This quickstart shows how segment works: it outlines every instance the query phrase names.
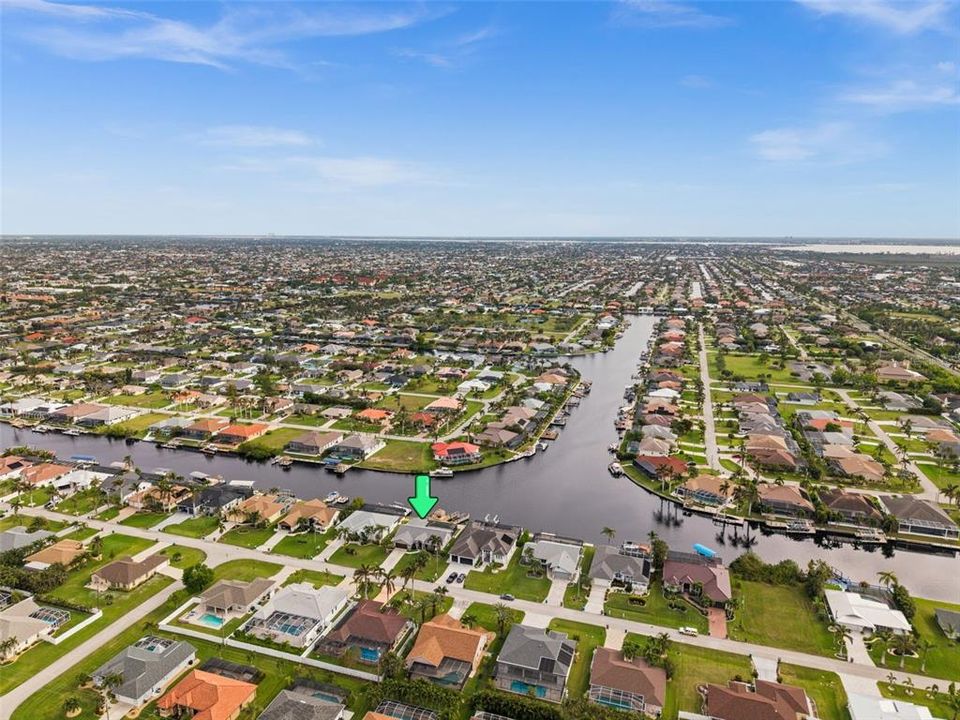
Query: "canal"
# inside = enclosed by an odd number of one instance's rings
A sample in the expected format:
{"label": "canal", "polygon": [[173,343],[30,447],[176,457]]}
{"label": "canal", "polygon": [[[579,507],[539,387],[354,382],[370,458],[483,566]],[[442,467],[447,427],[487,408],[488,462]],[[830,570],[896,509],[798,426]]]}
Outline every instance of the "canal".
{"label": "canal", "polygon": [[[612,458],[606,448],[618,439],[613,423],[617,408],[623,403],[623,391],[635,371],[638,355],[645,348],[656,320],[650,316],[637,316],[612,352],[575,358],[572,362],[593,385],[592,394],[585,396],[550,449],[534,457],[433,482],[434,490],[444,510],[468,512],[474,517],[497,514],[502,521],[594,542],[605,542],[601,531],[606,525],[616,530],[617,540],[644,540],[653,529],[674,548],[688,550],[697,542],[713,547],[729,562],[744,549],[718,540],[717,530],[708,518],[693,515],[685,517],[625,477],[614,478],[605,470]],[[195,452],[160,449],[149,443],[127,444],[98,437],[70,437],[52,433],[41,435],[0,424],[0,447],[25,444],[48,448],[64,458],[74,454],[91,454],[106,464],[130,454],[141,469],[167,468],[184,475],[196,470],[230,479],[254,481],[259,488],[286,487],[302,497],[324,496],[332,490],[375,502],[404,502],[413,489],[413,477],[353,469],[340,478],[322,470],[298,464],[287,472],[273,465],[250,463],[234,457],[211,457]],[[957,557],[897,550],[869,551],[848,546],[824,547],[811,540],[755,533],[756,543],[752,549],[770,563],[789,558],[803,565],[811,558],[822,558],[848,576],[873,582],[880,570],[892,570],[915,595],[941,600],[960,601]]]}

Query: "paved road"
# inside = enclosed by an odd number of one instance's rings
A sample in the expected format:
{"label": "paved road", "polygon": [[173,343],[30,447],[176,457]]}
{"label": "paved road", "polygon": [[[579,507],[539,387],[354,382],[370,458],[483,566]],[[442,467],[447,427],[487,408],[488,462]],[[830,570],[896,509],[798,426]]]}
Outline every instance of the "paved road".
{"label": "paved road", "polygon": [[16,708],[55,678],[68,673],[72,667],[99,649],[119,634],[139,621],[158,608],[177,590],[184,586],[178,581],[173,583],[102,630],[88,640],[69,651],[39,673],[32,676],[23,683],[11,690],[0,698],[0,720],[7,720]]}
{"label": "paved road", "polygon": [[[587,624],[602,625],[619,633],[630,632],[650,636],[666,632],[673,641],[744,655],[774,656],[788,663],[850,675],[868,681],[885,680],[891,671],[887,669],[731,640],[725,638],[702,636],[690,637],[660,626],[608,617],[601,614],[519,600],[505,603],[532,616],[541,616],[546,619],[559,618]],[[213,566],[229,560],[246,559],[278,563],[288,567],[324,570],[349,577],[352,569],[320,561],[273,555],[258,550],[220,544],[203,539],[176,537],[158,531],[124,526],[93,520],[85,520],[90,527],[168,543],[172,540],[181,545],[201,549],[207,553],[207,564]],[[33,678],[1,698],[2,710],[0,720],[5,720],[17,706],[56,675],[65,672],[93,650],[161,605],[181,583],[175,583],[99,633],[93,638],[67,654],[51,666],[49,671]],[[501,601],[495,595],[466,589],[461,584],[446,585],[450,597],[460,605],[476,602],[494,604]],[[40,508],[23,508],[21,514],[29,516],[38,515],[51,519],[72,521],[76,518]],[[928,677],[893,671],[900,681],[910,678],[917,687],[926,687],[933,681]],[[432,583],[416,581],[411,584],[415,589],[427,592],[442,584],[442,580]],[[600,603],[591,603],[592,608]]]}
{"label": "paved road", "polygon": [[716,438],[715,420],[711,395],[711,383],[705,337],[702,323],[698,325],[700,374],[703,387],[703,409],[702,413],[705,427],[704,435],[705,443],[705,454],[708,466],[715,470],[722,470]]}
{"label": "paved road", "polygon": [[[916,475],[922,488],[921,492],[913,495],[915,497],[930,500],[935,502],[939,499],[940,491],[937,487],[908,456],[904,456],[905,460],[904,464],[906,468]],[[880,424],[873,420],[868,420],[867,424],[870,429],[895,457],[899,458],[900,449]],[[849,391],[840,389],[834,389],[845,403],[855,408],[861,408],[856,402],[850,398]]]}

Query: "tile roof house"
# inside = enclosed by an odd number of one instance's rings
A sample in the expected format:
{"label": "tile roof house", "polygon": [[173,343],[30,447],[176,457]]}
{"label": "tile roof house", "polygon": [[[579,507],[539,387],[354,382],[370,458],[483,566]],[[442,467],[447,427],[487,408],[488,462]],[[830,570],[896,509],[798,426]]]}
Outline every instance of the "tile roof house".
{"label": "tile roof house", "polygon": [[206,439],[218,433],[230,424],[228,420],[223,418],[202,418],[182,429],[182,434],[186,437],[194,439]]}
{"label": "tile roof house", "polygon": [[220,580],[200,594],[200,607],[203,611],[217,615],[221,617],[232,613],[243,614],[259,602],[275,585],[274,581],[263,578],[258,578],[247,582],[236,580]]}
{"label": "tile roof house", "polygon": [[933,503],[908,496],[897,496],[880,496],[878,499],[887,512],[895,517],[898,522],[898,533],[916,534],[953,539],[960,539],[960,529],[946,513]]}
{"label": "tile roof house", "polygon": [[569,639],[566,634],[518,624],[514,624],[511,628],[497,658],[494,671],[495,686],[501,690],[522,695],[531,694],[539,699],[557,703],[561,702],[565,694],[566,684],[576,651],[576,642]]}
{"label": "tile roof house", "polygon": [[73,467],[47,462],[43,462],[22,469],[20,474],[21,480],[35,487],[43,486],[52,484],[72,471]]}
{"label": "tile roof house", "polygon": [[706,558],[696,554],[670,551],[664,565],[662,575],[664,588],[688,594],[695,594],[698,588],[702,588],[701,600],[716,606],[724,606],[732,600],[732,591],[729,572],[720,558]]}
{"label": "tile roof house", "polygon": [[257,685],[200,670],[194,670],[156,702],[161,716],[189,717],[193,720],[234,720],[255,698]]}
{"label": "tile roof house", "polygon": [[135,561],[129,557],[123,557],[100,568],[92,574],[89,587],[101,591],[116,589],[127,591],[132,590],[155,575],[158,571],[169,565],[169,557],[157,552],[141,561]]}
{"label": "tile roof house", "polygon": [[446,465],[455,465],[470,464],[478,462],[482,459],[482,454],[479,446],[468,442],[457,441],[449,443],[443,442],[438,442],[431,445],[431,449],[435,460]]}
{"label": "tile roof house", "polygon": [[487,563],[506,563],[515,546],[520,534],[519,529],[511,526],[476,521],[472,521],[456,540],[450,550],[450,562],[475,566]]}
{"label": "tile roof house", "polygon": [[686,481],[675,489],[675,493],[686,500],[710,506],[723,506],[732,498],[735,487],[728,479],[714,475],[699,475]]}
{"label": "tile roof house", "polygon": [[357,661],[377,665],[382,654],[396,649],[413,629],[414,623],[394,609],[386,607],[383,603],[371,600],[363,600],[348,611],[332,630],[325,635],[320,644],[320,652],[327,654],[338,656],[354,651]]}
{"label": "tile roof house", "polygon": [[316,498],[310,500],[300,501],[295,504],[287,515],[280,520],[279,527],[291,531],[296,530],[300,525],[305,525],[313,529],[324,530],[330,527],[339,515],[339,510],[330,507],[320,499]]}
{"label": "tile roof house", "polygon": [[803,516],[814,513],[814,506],[802,493],[797,486],[789,485],[780,485],[769,483],[759,483],[758,488],[759,503],[763,509],[776,514],[792,516]]}
{"label": "tile roof house", "polygon": [[879,462],[866,455],[860,454],[852,454],[841,457],[831,459],[828,464],[839,474],[846,477],[854,477],[876,482],[882,481],[885,474],[884,466]]}
{"label": "tile roof house", "polygon": [[757,679],[753,686],[741,682],[731,681],[727,687],[711,684],[707,685],[704,707],[705,714],[718,720],[796,720],[803,717],[816,717],[816,708],[813,702],[801,688]]}
{"label": "tile roof house", "polygon": [[639,454],[633,461],[635,466],[650,478],[655,479],[668,478],[672,476],[680,478],[684,476],[687,471],[687,463],[676,457],[647,455]]}
{"label": "tile roof house", "polygon": [[883,515],[873,503],[870,498],[861,493],[852,492],[842,488],[830,488],[820,492],[820,499],[830,512],[837,513],[845,521],[857,524],[876,524],[882,520]]}
{"label": "tile roof house", "polygon": [[255,494],[229,508],[225,514],[227,519],[238,522],[246,522],[248,517],[255,515],[262,521],[272,523],[279,519],[290,505],[290,499],[270,494]]}
{"label": "tile roof house", "polygon": [[148,636],[127,647],[97,669],[91,675],[95,685],[102,686],[104,677],[117,673],[122,679],[121,684],[112,690],[119,700],[138,707],[149,702],[173,679],[193,663],[196,658],[196,648],[185,642]]}
{"label": "tile roof house", "polygon": [[247,424],[233,424],[223,428],[217,435],[217,442],[227,444],[239,444],[256,438],[266,433],[270,428],[269,424],[261,423],[251,423]]}
{"label": "tile roof house", "polygon": [[667,678],[664,669],[650,665],[640,658],[626,659],[621,651],[600,647],[595,650],[591,665],[590,675],[589,700],[595,704],[638,713],[643,713],[651,717],[658,717],[665,703]]}
{"label": "tile roof house", "polygon": [[610,545],[598,545],[595,549],[595,554],[589,570],[590,577],[597,586],[604,587],[609,587],[615,583],[627,585],[631,585],[636,592],[642,592],[648,587],[652,570],[652,557],[649,551],[639,551],[640,546],[631,546],[632,549],[625,551],[623,547],[618,548]]}
{"label": "tile roof house", "polygon": [[467,627],[447,614],[439,614],[422,626],[416,640],[405,661],[412,679],[422,678],[446,687],[462,688],[467,679],[475,673],[483,657],[484,650],[493,639],[493,634]]}

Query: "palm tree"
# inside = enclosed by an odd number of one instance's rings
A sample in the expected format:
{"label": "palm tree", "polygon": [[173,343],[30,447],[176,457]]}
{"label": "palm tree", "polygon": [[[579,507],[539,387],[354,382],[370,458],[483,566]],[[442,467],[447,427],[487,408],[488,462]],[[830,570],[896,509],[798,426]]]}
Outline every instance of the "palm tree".
{"label": "palm tree", "polygon": [[614,528],[605,526],[601,532],[607,539],[609,544],[611,544],[616,535],[616,531]]}
{"label": "palm tree", "polygon": [[878,577],[880,584],[887,588],[898,586],[898,579],[895,573],[891,571],[882,571],[878,573]]}
{"label": "palm tree", "polygon": [[496,620],[498,631],[498,635],[502,637],[504,634],[507,624],[511,622],[511,612],[508,606],[501,602],[495,605],[496,616]]}
{"label": "palm tree", "polygon": [[358,589],[362,587],[364,598],[368,599],[369,586],[371,578],[377,569],[367,564],[363,564],[354,571],[353,577]]}
{"label": "palm tree", "polygon": [[113,690],[123,684],[123,676],[119,673],[114,672],[104,675],[101,681],[101,688],[103,692],[103,704],[105,708],[107,720],[109,720],[110,712],[110,698],[113,694]]}
{"label": "palm tree", "polygon": [[0,642],[0,658],[6,658],[9,652],[13,650],[18,644],[18,640],[14,637],[9,637],[4,640]]}
{"label": "palm tree", "polygon": [[74,696],[68,696],[64,701],[62,706],[65,713],[69,715],[75,715],[81,708],[81,702]]}
{"label": "palm tree", "polygon": [[395,589],[395,582],[397,575],[391,570],[384,571],[379,569],[378,575],[383,587],[386,591],[388,597],[394,593]]}
{"label": "palm tree", "polygon": [[833,631],[841,651],[843,659],[847,659],[847,642],[852,640],[852,633],[848,627],[839,624],[835,626]]}
{"label": "palm tree", "polygon": [[906,656],[914,652],[916,648],[916,639],[912,634],[906,633],[901,633],[894,636],[893,641],[893,650],[900,658],[900,669],[902,670],[904,666]]}

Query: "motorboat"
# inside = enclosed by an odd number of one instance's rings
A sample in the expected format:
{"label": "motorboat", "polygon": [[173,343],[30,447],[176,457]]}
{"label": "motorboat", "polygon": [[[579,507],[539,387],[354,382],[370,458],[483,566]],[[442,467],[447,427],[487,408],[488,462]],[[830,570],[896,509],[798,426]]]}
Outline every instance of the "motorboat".
{"label": "motorboat", "polygon": [[429,472],[429,477],[434,478],[449,478],[454,476],[454,471],[447,467],[443,467],[435,469]]}

